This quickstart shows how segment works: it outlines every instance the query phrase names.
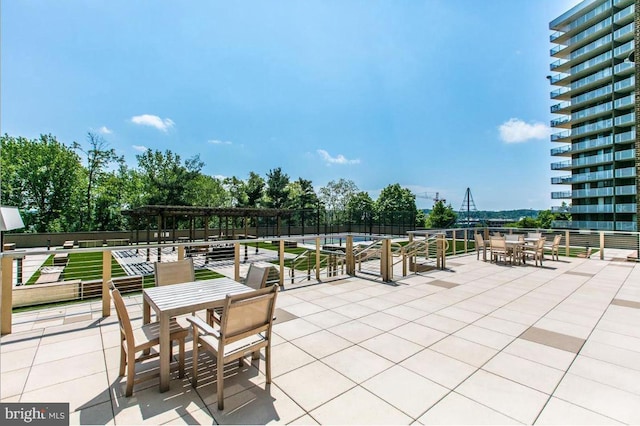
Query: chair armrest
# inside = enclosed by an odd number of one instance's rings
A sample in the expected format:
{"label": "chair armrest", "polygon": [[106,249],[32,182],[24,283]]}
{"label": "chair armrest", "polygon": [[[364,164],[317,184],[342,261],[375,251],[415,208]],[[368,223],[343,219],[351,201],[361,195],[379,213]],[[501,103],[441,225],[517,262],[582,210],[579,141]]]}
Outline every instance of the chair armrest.
{"label": "chair armrest", "polygon": [[196,327],[205,333],[203,334],[212,335],[217,338],[221,338],[219,332],[217,331],[203,320],[196,316],[190,316],[192,317],[187,317],[187,321],[191,322],[195,330]]}

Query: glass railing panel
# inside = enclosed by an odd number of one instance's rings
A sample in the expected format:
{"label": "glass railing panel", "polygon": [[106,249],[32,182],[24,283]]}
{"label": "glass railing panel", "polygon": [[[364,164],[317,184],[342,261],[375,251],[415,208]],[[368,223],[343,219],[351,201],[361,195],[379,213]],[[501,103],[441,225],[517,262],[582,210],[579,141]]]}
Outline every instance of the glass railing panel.
{"label": "glass railing panel", "polygon": [[616,65],[614,69],[614,71],[616,75],[621,73],[624,71],[629,70],[633,70],[635,69],[635,65],[633,63],[629,62],[620,62],[622,63]]}
{"label": "glass railing panel", "polygon": [[619,213],[636,213],[637,211],[637,204],[635,203],[628,203],[626,204],[617,204],[615,207],[615,211]]}
{"label": "glass railing panel", "polygon": [[635,123],[635,113],[630,113],[615,118],[615,124],[616,126],[631,125]]}
{"label": "glass railing panel", "polygon": [[568,45],[572,45],[590,36],[611,26],[612,18],[608,17],[602,21],[570,38],[568,44]]}
{"label": "glass railing panel", "polygon": [[568,199],[572,197],[572,191],[557,191],[551,193],[551,198],[554,199]]}
{"label": "glass railing panel", "polygon": [[554,170],[558,170],[571,166],[572,164],[571,160],[566,161],[553,163],[551,165],[551,169]]}
{"label": "glass railing panel", "polygon": [[613,36],[610,34],[608,34],[603,37],[583,47],[572,52],[569,59],[575,59],[582,55],[600,47],[605,45],[610,44]]}
{"label": "glass railing panel", "polygon": [[584,213],[582,214],[591,213],[613,213],[614,209],[613,205],[609,204],[602,205],[591,205],[571,206],[568,210],[572,213]]}
{"label": "glass railing panel", "polygon": [[620,108],[625,106],[634,105],[635,101],[635,94],[632,94],[616,100],[615,103],[615,108]]}
{"label": "glass railing panel", "polygon": [[635,87],[635,75],[631,76],[631,77],[621,81],[615,83],[614,88],[615,91],[619,91],[625,88],[631,87]]}
{"label": "glass railing panel", "polygon": [[551,63],[550,68],[550,70],[553,70],[568,62],[569,61],[565,59],[561,59]]}
{"label": "glass railing panel", "polygon": [[587,125],[580,126],[571,130],[571,136],[577,136],[586,133],[606,129],[611,127],[614,121],[610,119],[604,119],[606,120],[601,120],[595,123],[585,124]]}
{"label": "glass railing panel", "polygon": [[550,97],[553,98],[557,97],[570,91],[570,89],[565,87],[558,89],[551,92],[550,93]]}
{"label": "glass railing panel", "polygon": [[635,11],[635,4],[633,4],[621,11],[616,13],[614,16],[614,22],[616,22],[628,16],[633,14]]}
{"label": "glass railing panel", "polygon": [[551,139],[552,141],[557,140],[568,137],[571,135],[571,131],[564,131],[562,132],[556,133],[551,135]]}
{"label": "glass railing panel", "polygon": [[593,107],[578,111],[574,112],[571,116],[571,120],[576,120],[594,115],[613,110],[611,102],[607,102],[607,103],[599,105]]}
{"label": "glass railing panel", "polygon": [[559,81],[568,77],[569,77],[570,74],[564,73],[557,73],[559,74],[552,75],[550,80],[551,84],[554,84]]}
{"label": "glass railing panel", "polygon": [[616,161],[632,160],[635,159],[635,149],[628,149],[630,150],[619,151],[615,153],[615,157]]}
{"label": "glass railing panel", "polygon": [[565,101],[551,106],[550,111],[553,113],[561,109],[571,106],[571,102],[567,101]]}
{"label": "glass railing panel", "polygon": [[588,92],[572,98],[571,103],[572,105],[576,105],[599,97],[607,95],[612,93],[613,89],[610,85]]}
{"label": "glass railing panel", "polygon": [[617,178],[628,177],[632,177],[636,176],[636,171],[635,167],[627,167],[629,168],[624,168],[615,170],[615,177]]}
{"label": "glass railing panel", "polygon": [[610,154],[604,154],[585,157],[577,158],[572,160],[572,166],[575,167],[585,166],[595,164],[607,162],[611,162],[613,159],[613,154],[609,153]]}
{"label": "glass railing panel", "polygon": [[616,230],[621,231],[625,231],[636,232],[638,231],[636,222],[622,222],[618,221],[617,223],[616,221]]}
{"label": "glass railing panel", "polygon": [[609,67],[600,71],[596,73],[571,83],[571,89],[576,89],[583,86],[596,82],[604,78],[612,76],[612,71],[611,67]]}
{"label": "glass railing panel", "polygon": [[609,0],[604,3],[596,8],[575,20],[570,23],[567,27],[567,31],[570,31],[583,25],[587,22],[593,19],[597,16],[603,14],[611,8],[611,0]]}
{"label": "glass railing panel", "polygon": [[569,117],[562,117],[564,118],[560,118],[552,120],[550,122],[551,127],[556,127],[565,123],[567,123],[572,119]]}
{"label": "glass railing panel", "polygon": [[613,221],[552,221],[552,227],[555,228],[580,229],[609,230],[613,230]]}
{"label": "glass railing panel", "polygon": [[580,142],[572,144],[572,151],[578,151],[600,147],[608,146],[613,144],[613,137],[611,136],[604,137]]}
{"label": "glass railing panel", "polygon": [[607,51],[607,52],[590,59],[571,68],[571,74],[575,74],[597,65],[610,60],[613,55],[611,51]]}
{"label": "glass railing panel", "polygon": [[615,136],[615,141],[616,143],[620,143],[632,141],[635,141],[636,135],[635,129],[632,130],[627,132],[626,132],[618,134]]}
{"label": "glass railing panel", "polygon": [[625,186],[619,186],[615,188],[615,194],[618,195],[636,195],[637,191],[637,189],[635,185],[627,185]]}
{"label": "glass railing panel", "polygon": [[572,191],[572,196],[575,198],[598,197],[613,196],[615,190],[611,187],[604,188],[597,188],[577,190]]}
{"label": "glass railing panel", "polygon": [[632,33],[633,33],[635,28],[635,24],[636,23],[632,22],[631,23],[622,28],[619,29],[615,31],[613,36],[615,40],[627,34]]}
{"label": "glass railing panel", "polygon": [[617,56],[622,56],[633,50],[634,46],[634,41],[632,40],[614,49],[614,54],[617,58]]}

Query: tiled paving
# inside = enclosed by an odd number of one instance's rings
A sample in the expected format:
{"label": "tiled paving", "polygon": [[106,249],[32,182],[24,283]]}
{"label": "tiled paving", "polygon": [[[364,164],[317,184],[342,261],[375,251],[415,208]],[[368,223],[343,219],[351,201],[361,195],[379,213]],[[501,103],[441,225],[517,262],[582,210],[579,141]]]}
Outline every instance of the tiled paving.
{"label": "tiled paving", "polygon": [[[587,259],[546,260],[544,267],[496,265],[479,261],[473,255],[456,257],[447,271],[433,271],[396,280],[394,286],[365,278],[353,278],[281,292],[273,345],[273,382],[266,385],[263,360],[228,367],[225,382],[225,411],[217,411],[213,360],[203,352],[198,389],[192,388],[188,377],[181,381],[175,375],[169,392],[159,394],[156,379],[135,387],[133,397],[123,397],[123,380],[118,378],[119,340],[116,316],[100,319],[100,302],[15,314],[13,334],[1,338],[0,400],[10,402],[69,401],[72,423],[93,424],[262,424],[270,422],[300,424],[589,424],[640,423],[640,265]],[[135,324],[141,323],[141,296],[125,298]],[[156,369],[157,359],[143,363],[140,369]]]}

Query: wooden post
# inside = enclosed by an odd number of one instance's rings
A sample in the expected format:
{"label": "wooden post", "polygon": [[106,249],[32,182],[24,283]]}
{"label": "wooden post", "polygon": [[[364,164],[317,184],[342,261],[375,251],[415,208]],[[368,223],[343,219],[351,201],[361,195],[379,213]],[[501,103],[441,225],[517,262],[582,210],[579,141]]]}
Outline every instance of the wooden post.
{"label": "wooden post", "polygon": [[[157,243],[160,245],[162,242],[162,237],[163,221],[163,217],[162,215],[158,215],[157,226],[158,231],[158,236]],[[161,247],[159,247],[155,250],[157,250],[157,262],[161,262]]]}
{"label": "wooden post", "polygon": [[565,230],[565,238],[566,252],[566,256],[569,257],[570,255],[570,232],[569,230]]}
{"label": "wooden post", "polygon": [[179,246],[178,249],[178,260],[184,260],[185,258],[185,247],[183,246]]}
{"label": "wooden post", "polygon": [[599,241],[600,249],[600,259],[603,260],[604,260],[605,239],[605,236],[604,231],[600,231],[600,237]]}
{"label": "wooden post", "polygon": [[380,265],[382,281],[385,282],[390,282],[392,279],[392,267],[391,248],[390,239],[386,238],[383,241],[381,252]]}
{"label": "wooden post", "polygon": [[355,275],[355,262],[353,250],[353,236],[349,234],[346,238],[346,248],[345,246],[346,254],[346,271],[347,275],[351,275],[351,276]]}
{"label": "wooden post", "polygon": [[446,234],[441,234],[437,236],[437,241],[436,266],[443,271],[446,267],[445,263],[446,255],[445,245],[446,245]]}
{"label": "wooden post", "polygon": [[320,239],[318,236],[315,240],[316,246],[316,258],[315,262],[316,274],[316,280],[320,280]]}
{"label": "wooden post", "polygon": [[284,257],[285,251],[285,241],[280,239],[279,244],[279,267],[280,271],[279,284],[283,289],[284,287],[284,265],[285,255]]}
{"label": "wooden post", "polygon": [[234,242],[234,280],[238,282],[240,282],[240,243],[236,242],[235,244]]}
{"label": "wooden post", "polygon": [[13,267],[13,257],[5,255],[0,261],[0,274],[1,278],[0,297],[0,334],[4,335],[12,333],[12,295]]}
{"label": "wooden post", "polygon": [[112,275],[111,260],[111,250],[107,250],[103,252],[103,266],[102,299],[102,316],[106,317],[110,316],[111,310],[111,304],[109,288],[108,283],[111,279]]}
{"label": "wooden post", "polygon": [[452,245],[453,243],[452,254],[455,255],[456,255],[456,230],[453,230],[452,233]]}
{"label": "wooden post", "polygon": [[468,228],[465,228],[464,231],[464,252],[465,254],[468,253]]}

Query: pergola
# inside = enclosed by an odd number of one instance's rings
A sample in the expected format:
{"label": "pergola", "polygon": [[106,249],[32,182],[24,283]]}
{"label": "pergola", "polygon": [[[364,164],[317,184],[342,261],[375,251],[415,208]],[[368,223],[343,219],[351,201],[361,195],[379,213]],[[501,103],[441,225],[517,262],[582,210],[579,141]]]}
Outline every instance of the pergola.
{"label": "pergola", "polygon": [[[244,218],[244,234],[238,237],[247,238],[247,218],[277,218],[275,235],[280,236],[281,224],[281,218],[291,216],[293,211],[286,209],[244,208],[228,208],[193,206],[146,205],[136,208],[122,211],[123,215],[131,217],[136,225],[135,231],[139,232],[141,224],[146,224],[147,234],[147,242],[150,242],[150,227],[153,222],[157,222],[157,240],[160,244],[163,239],[162,231],[168,228],[169,219],[173,238],[175,242],[176,226],[176,219],[189,218],[189,238],[192,242],[195,238],[195,222],[197,218],[201,218],[204,226],[204,240],[209,240],[209,220],[214,217],[218,218],[218,238],[236,239],[235,226],[231,227],[231,235],[229,235],[229,219]],[[225,222],[225,233],[222,232],[222,222]],[[259,223],[256,219],[256,228]]]}

